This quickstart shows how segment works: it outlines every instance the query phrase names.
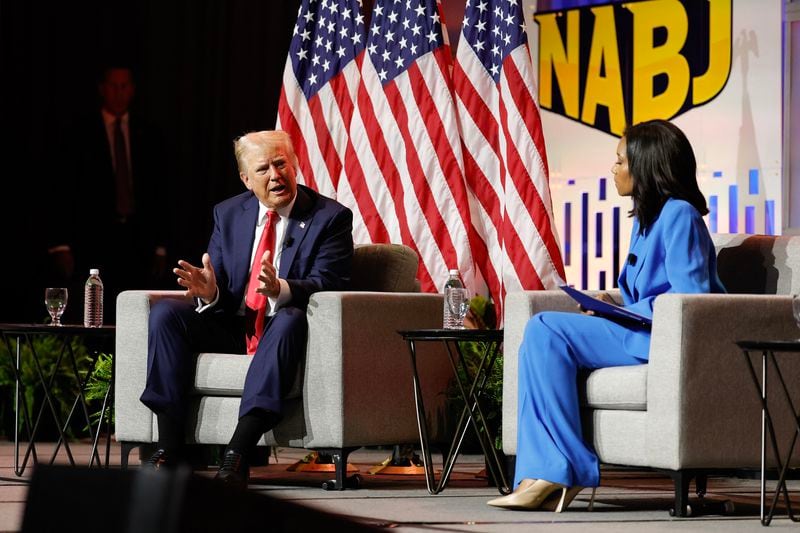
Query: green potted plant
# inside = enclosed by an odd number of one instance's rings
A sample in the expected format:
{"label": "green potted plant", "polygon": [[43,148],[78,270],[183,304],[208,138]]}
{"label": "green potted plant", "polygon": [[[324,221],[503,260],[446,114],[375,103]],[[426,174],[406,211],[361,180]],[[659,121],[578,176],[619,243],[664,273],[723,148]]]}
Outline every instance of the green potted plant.
{"label": "green potted plant", "polygon": [[97,358],[94,367],[85,387],[85,395],[87,402],[92,402],[98,409],[90,415],[91,423],[96,426],[100,421],[101,415],[103,418],[102,423],[113,425],[114,421],[113,403],[107,406],[104,413],[102,407],[103,403],[108,393],[113,377],[113,354],[100,353]]}

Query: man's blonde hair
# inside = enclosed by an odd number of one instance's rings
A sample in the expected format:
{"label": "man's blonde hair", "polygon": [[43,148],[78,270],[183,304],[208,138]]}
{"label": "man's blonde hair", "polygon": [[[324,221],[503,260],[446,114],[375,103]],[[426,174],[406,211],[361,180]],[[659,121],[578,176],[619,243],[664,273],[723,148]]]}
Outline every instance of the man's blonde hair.
{"label": "man's blonde hair", "polygon": [[297,169],[298,161],[290,136],[285,131],[279,130],[266,130],[268,131],[249,132],[235,139],[234,140],[234,151],[238,167],[240,172],[246,172],[245,154],[249,152],[261,150],[262,151],[266,150],[271,147],[279,147],[284,149],[287,153],[294,168]]}

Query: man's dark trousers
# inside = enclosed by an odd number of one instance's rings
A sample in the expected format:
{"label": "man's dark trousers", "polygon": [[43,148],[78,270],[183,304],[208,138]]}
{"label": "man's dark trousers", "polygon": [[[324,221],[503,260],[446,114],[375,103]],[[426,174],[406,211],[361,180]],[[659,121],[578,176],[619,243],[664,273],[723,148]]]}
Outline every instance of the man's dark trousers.
{"label": "man's dark trousers", "polygon": [[[202,313],[196,312],[194,303],[181,299],[166,298],[154,303],[149,317],[148,372],[145,389],[140,400],[157,414],[165,414],[178,422],[186,419],[187,402],[198,352],[245,353],[244,319],[209,309]],[[307,322],[304,310],[294,307],[282,307],[269,319],[247,372],[239,412],[240,417],[256,408],[282,414],[282,397],[291,387],[297,375],[298,365],[306,353]]]}

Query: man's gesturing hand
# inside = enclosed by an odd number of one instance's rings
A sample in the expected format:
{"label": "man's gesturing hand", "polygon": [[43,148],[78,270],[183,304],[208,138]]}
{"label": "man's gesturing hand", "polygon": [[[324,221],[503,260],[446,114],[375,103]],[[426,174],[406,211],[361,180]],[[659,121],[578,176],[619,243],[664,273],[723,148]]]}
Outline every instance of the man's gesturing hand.
{"label": "man's gesturing hand", "polygon": [[173,271],[178,277],[177,283],[185,288],[187,296],[200,298],[205,303],[209,303],[216,297],[217,287],[215,273],[208,253],[205,253],[202,258],[203,268],[196,267],[183,260],[178,261],[180,268],[174,268]]}
{"label": "man's gesturing hand", "polygon": [[260,263],[261,269],[258,277],[260,284],[256,291],[260,294],[273,298],[277,298],[280,293],[280,284],[278,280],[277,273],[270,259],[270,251],[266,250],[263,255]]}

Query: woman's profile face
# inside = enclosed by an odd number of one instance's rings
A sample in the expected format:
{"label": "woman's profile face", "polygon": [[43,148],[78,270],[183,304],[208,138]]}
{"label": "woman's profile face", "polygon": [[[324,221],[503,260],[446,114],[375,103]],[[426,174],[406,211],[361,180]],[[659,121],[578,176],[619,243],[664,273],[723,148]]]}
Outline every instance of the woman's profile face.
{"label": "woman's profile face", "polygon": [[633,191],[633,179],[629,172],[627,156],[626,155],[626,140],[623,136],[618,143],[616,154],[616,160],[611,170],[614,177],[615,185],[620,196],[631,196]]}

